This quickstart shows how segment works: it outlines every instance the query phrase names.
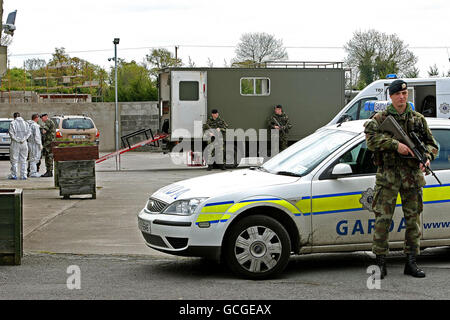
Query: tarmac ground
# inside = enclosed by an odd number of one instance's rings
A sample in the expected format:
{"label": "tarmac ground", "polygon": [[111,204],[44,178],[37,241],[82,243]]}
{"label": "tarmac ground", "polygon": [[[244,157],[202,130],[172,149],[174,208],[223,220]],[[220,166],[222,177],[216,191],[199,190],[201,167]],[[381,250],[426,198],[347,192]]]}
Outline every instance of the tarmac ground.
{"label": "tarmac ground", "polygon": [[[97,198],[93,200],[90,195],[71,196],[71,199],[63,200],[59,193],[59,189],[55,187],[53,178],[29,178],[25,180],[7,180],[10,164],[8,158],[0,158],[0,189],[19,188],[23,190],[23,228],[24,252],[40,253],[44,252],[57,253],[90,254],[138,254],[168,256],[146,246],[138,228],[136,214],[142,209],[150,195],[160,188],[173,182],[208,173],[200,167],[188,167],[183,164],[174,164],[169,154],[146,152],[130,152],[121,156],[120,171],[116,171],[116,160],[112,158],[96,165]],[[40,173],[44,173],[45,167],[42,162]]]}
{"label": "tarmac ground", "polygon": [[[20,266],[0,266],[0,299],[147,299],[196,300],[205,302],[210,299],[306,300],[315,299],[365,299],[369,300],[416,299],[421,300],[448,299],[450,292],[449,286],[450,250],[446,247],[426,249],[418,259],[420,265],[427,273],[426,279],[418,279],[403,275],[404,258],[402,252],[392,252],[388,258],[388,277],[382,281],[380,290],[369,290],[367,267],[373,264],[373,256],[367,252],[328,254],[316,254],[293,257],[284,273],[278,279],[263,281],[250,281],[237,278],[223,266],[205,259],[177,257],[159,252],[146,246],[137,225],[137,215],[153,192],[164,186],[181,180],[211,173],[200,167],[190,167],[172,162],[169,154],[138,152],[130,152],[121,156],[120,171],[116,171],[116,162],[114,158],[96,165],[97,198],[92,200],[90,195],[74,196],[67,200],[63,200],[54,184],[53,178],[30,178],[24,181],[7,179],[10,164],[8,159],[0,159],[0,189],[18,188],[23,189],[23,223],[24,257]],[[81,274],[81,290],[69,290],[67,284],[70,266],[79,266]]]}

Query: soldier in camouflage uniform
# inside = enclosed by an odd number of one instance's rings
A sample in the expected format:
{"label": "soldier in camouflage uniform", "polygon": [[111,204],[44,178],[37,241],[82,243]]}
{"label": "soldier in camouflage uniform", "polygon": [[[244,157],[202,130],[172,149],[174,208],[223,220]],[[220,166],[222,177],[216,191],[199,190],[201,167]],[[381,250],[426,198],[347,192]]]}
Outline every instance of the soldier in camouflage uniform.
{"label": "soldier in camouflage uniform", "polygon": [[364,124],[368,149],[374,152],[374,160],[378,168],[376,176],[376,183],[374,197],[372,204],[376,219],[372,250],[376,257],[376,262],[381,270],[381,279],[387,274],[385,258],[389,251],[388,241],[389,237],[389,230],[396,205],[398,193],[400,193],[406,226],[404,247],[404,251],[407,256],[404,273],[416,277],[425,277],[425,273],[416,265],[416,257],[420,252],[420,214],[423,209],[422,188],[425,184],[424,173],[426,169],[414,156],[413,152],[404,144],[393,138],[390,133],[380,131],[378,127],[389,115],[393,116],[406,133],[416,132],[426,147],[427,166],[435,158],[438,152],[438,147],[424,117],[419,113],[412,110],[411,106],[407,102],[408,95],[407,84],[401,80],[396,80],[389,87],[389,92],[392,102],[385,111],[379,112]]}
{"label": "soldier in camouflage uniform", "polygon": [[49,119],[47,114],[42,114],[41,119],[43,123],[41,127],[42,143],[43,148],[42,150],[42,154],[45,159],[46,171],[41,177],[53,177],[53,156],[51,144],[56,138],[56,129],[55,125],[51,119]]}
{"label": "soldier in camouflage uniform", "polygon": [[274,109],[274,111],[268,121],[268,125],[269,129],[277,129],[279,133],[279,150],[280,152],[287,148],[288,144],[288,139],[287,135],[292,126],[287,115],[283,111],[281,105],[277,105]]}
{"label": "soldier in camouflage uniform", "polygon": [[[206,156],[206,160],[208,165],[207,171],[213,170],[212,169],[214,162],[219,165],[220,169],[225,170],[225,163],[226,155],[224,149],[224,140],[228,124],[220,117],[217,109],[213,109],[211,112],[211,116],[207,119],[207,122],[203,125],[203,129],[205,133],[211,137],[211,141],[208,145],[214,143],[215,145],[210,156],[209,151]],[[217,152],[217,157],[221,157],[221,159],[216,159],[216,150]]]}

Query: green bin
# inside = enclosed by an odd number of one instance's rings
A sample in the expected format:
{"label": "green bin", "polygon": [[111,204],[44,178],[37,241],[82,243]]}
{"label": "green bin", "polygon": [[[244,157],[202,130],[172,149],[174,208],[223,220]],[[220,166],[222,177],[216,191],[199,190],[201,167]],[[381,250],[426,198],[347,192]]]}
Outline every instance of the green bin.
{"label": "green bin", "polygon": [[0,265],[20,265],[23,254],[23,193],[22,189],[0,189]]}

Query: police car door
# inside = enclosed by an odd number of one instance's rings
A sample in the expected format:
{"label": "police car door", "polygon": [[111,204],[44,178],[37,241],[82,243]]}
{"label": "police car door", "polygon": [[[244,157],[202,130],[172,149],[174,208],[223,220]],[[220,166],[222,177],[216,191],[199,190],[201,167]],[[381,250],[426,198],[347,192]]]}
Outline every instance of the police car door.
{"label": "police car door", "polygon": [[[366,249],[370,247],[373,238],[375,218],[371,208],[374,189],[376,168],[373,163],[372,152],[368,150],[364,139],[360,139],[358,143],[354,144],[338,154],[335,158],[324,166],[314,177],[312,183],[312,216],[313,246],[326,246],[350,244],[360,244],[360,246],[353,249]],[[395,214],[391,229],[390,240],[402,240],[402,230],[404,232],[404,222],[402,228],[401,221],[403,215]],[[351,169],[351,173],[337,175],[332,173],[337,164]]]}
{"label": "police car door", "polygon": [[442,183],[441,186],[432,175],[425,176],[426,181],[426,185],[423,189],[423,212],[421,216],[422,226],[422,234],[424,240],[450,239],[450,215],[449,217],[450,206],[450,129],[440,128],[436,129],[432,129],[433,135],[437,142],[439,147],[439,153],[435,160],[431,163],[431,167]]}
{"label": "police car door", "polygon": [[[207,75],[207,71],[172,71],[171,76],[171,139],[177,140],[188,135],[192,138],[202,138],[203,134],[202,125],[206,120],[207,96],[206,91]],[[194,130],[194,126],[196,121],[199,126],[199,130]]]}

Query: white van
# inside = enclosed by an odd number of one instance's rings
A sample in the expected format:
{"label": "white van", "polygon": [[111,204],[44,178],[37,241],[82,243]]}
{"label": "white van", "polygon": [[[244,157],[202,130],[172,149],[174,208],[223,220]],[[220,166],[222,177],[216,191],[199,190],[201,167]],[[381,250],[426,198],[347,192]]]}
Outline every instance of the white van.
{"label": "white van", "polygon": [[[408,85],[409,96],[408,100],[415,106],[415,110],[427,117],[450,118],[450,77],[442,77],[440,78],[419,78],[403,79]],[[388,91],[388,87],[395,79],[385,79],[375,81],[366,87],[341,110],[326,126],[335,124],[344,120],[356,120],[369,118],[373,111],[367,110],[364,106],[367,101],[380,100],[390,100]]]}

